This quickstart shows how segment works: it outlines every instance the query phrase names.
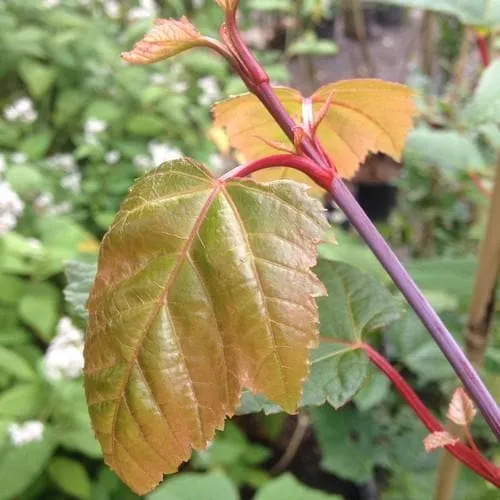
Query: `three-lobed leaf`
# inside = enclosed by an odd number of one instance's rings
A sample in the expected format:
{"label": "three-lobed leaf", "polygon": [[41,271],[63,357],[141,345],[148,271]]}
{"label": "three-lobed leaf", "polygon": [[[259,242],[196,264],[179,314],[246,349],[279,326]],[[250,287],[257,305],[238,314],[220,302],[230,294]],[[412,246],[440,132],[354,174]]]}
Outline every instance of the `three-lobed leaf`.
{"label": "three-lobed leaf", "polygon": [[123,204],[101,247],[97,276],[88,300],[89,320],[85,351],[85,386],[91,419],[106,461],[131,488],[140,493],[148,492],[168,473],[174,472],[190,456],[192,449],[203,449],[213,437],[214,431],[223,427],[225,416],[234,415],[243,387],[263,394],[289,412],[295,411],[309,370],[309,349],[317,344],[317,312],[314,298],[325,293],[322,284],[310,269],[316,263],[316,246],[327,223],[321,205],[306,194],[304,187],[286,180],[261,185],[249,180],[218,181],[203,167],[190,160],[178,160],[162,166],[138,181]]}
{"label": "three-lobed leaf", "polygon": [[[374,79],[355,79],[332,83],[321,87],[309,98],[305,98],[296,90],[284,87],[273,88],[279,100],[298,126],[309,130],[323,107],[331,101],[323,118],[317,129],[317,138],[342,177],[351,178],[369,153],[383,152],[399,162],[407,134],[411,127],[415,110],[412,98],[412,93],[405,85]],[[288,144],[288,139],[267,110],[254,95],[245,94],[231,98],[214,106],[215,127],[225,127],[233,147],[244,155],[247,160],[254,160],[276,152],[270,142]]]}

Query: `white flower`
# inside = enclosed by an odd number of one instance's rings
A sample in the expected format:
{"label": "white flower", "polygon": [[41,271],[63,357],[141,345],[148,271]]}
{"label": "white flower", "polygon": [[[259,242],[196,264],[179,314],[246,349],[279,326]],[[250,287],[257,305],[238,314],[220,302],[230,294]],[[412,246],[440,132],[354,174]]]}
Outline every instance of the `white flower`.
{"label": "white flower", "polygon": [[339,210],[337,209],[336,211],[335,209],[331,215],[331,222],[332,222],[339,225],[343,224],[346,222],[346,218],[344,214]]}
{"label": "white flower", "polygon": [[20,447],[31,442],[43,440],[44,424],[36,419],[31,421],[27,421],[22,424],[13,423],[8,427],[8,431],[11,442],[15,447]]}
{"label": "white flower", "polygon": [[60,0],[42,0],[42,7],[47,9],[51,9],[59,5],[60,4]]}
{"label": "white flower", "polygon": [[11,213],[7,212],[3,212],[5,213],[0,213],[0,236],[15,228],[16,224],[17,224],[17,220],[16,216]]}
{"label": "white flower", "polygon": [[150,158],[146,155],[140,154],[141,155],[136,155],[133,159],[133,163],[135,167],[139,170],[147,170],[153,167],[152,162]]}
{"label": "white flower", "polygon": [[211,104],[220,98],[220,90],[216,79],[210,75],[199,80],[198,85],[202,93],[198,100],[201,105],[207,106]]}
{"label": "white flower", "polygon": [[16,164],[22,164],[26,163],[27,159],[27,155],[24,153],[20,152],[16,152],[11,155],[11,161]]}
{"label": "white flower", "polygon": [[133,8],[129,10],[128,15],[128,20],[132,21],[144,19],[151,18],[155,17],[157,12],[156,5],[154,0],[139,0],[139,7]]}
{"label": "white flower", "polygon": [[218,172],[222,171],[226,165],[224,159],[221,155],[217,154],[211,154],[209,158],[208,162],[210,166]]}
{"label": "white flower", "polygon": [[17,218],[22,214],[24,208],[24,204],[17,194],[17,193],[13,191],[7,182],[0,182],[0,235],[4,234],[14,228],[17,222]]}
{"label": "white flower", "polygon": [[157,143],[152,141],[148,144],[148,148],[152,158],[154,166],[157,166],[164,162],[178,159],[182,157],[182,152],[178,149],[171,146],[167,144]]}
{"label": "white flower", "polygon": [[61,186],[75,194],[78,194],[80,191],[81,180],[81,176],[80,172],[73,172],[68,175],[64,176],[61,180]]}
{"label": "white flower", "polygon": [[176,81],[171,87],[174,92],[179,93],[183,93],[187,91],[188,87],[188,86],[187,82],[183,81]]}
{"label": "white flower", "polygon": [[104,155],[104,159],[107,164],[112,165],[116,164],[120,159],[121,157],[120,151],[112,150],[110,151],[109,151]]}
{"label": "white flower", "polygon": [[43,245],[40,240],[39,240],[35,238],[26,238],[26,240],[25,241],[32,251],[33,250],[34,252],[38,252],[43,249]]}
{"label": "white flower", "polygon": [[67,201],[55,205],[49,206],[46,211],[47,214],[52,215],[62,215],[71,212],[72,208],[73,208],[71,202]]}
{"label": "white flower", "polygon": [[107,127],[107,123],[105,121],[94,118],[89,118],[85,123],[84,128],[84,132],[86,141],[91,144],[95,144],[97,141],[97,135],[105,131]]}
{"label": "white flower", "polygon": [[42,210],[52,205],[54,200],[52,193],[48,192],[43,192],[35,199],[34,203],[34,207],[39,210]]}
{"label": "white flower", "polygon": [[49,166],[55,169],[70,173],[71,172],[75,171],[77,166],[74,157],[70,154],[66,154],[60,153],[52,156],[47,159]]}
{"label": "white flower", "polygon": [[31,123],[37,119],[38,115],[35,109],[34,109],[32,100],[27,97],[22,97],[9,106],[4,110],[4,114],[5,118],[9,121],[20,121],[26,123]]}
{"label": "white flower", "polygon": [[118,1],[114,0],[104,0],[104,10],[107,16],[113,19],[117,19],[119,17],[120,13],[120,6]]}
{"label": "white flower", "polygon": [[57,381],[66,378],[78,378],[82,373],[84,360],[83,359],[83,333],[73,325],[71,319],[67,317],[62,317],[57,326],[57,333],[50,344],[45,354],[43,366],[46,379],[50,381]]}
{"label": "white flower", "polygon": [[165,85],[168,81],[168,80],[167,76],[161,73],[152,73],[149,78],[151,83],[154,85]]}

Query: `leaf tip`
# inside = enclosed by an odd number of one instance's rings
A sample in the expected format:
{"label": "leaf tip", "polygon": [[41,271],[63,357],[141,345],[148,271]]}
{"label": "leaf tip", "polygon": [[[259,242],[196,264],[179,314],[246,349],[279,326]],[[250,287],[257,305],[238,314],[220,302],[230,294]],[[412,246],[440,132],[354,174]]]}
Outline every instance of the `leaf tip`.
{"label": "leaf tip", "polygon": [[163,60],[196,46],[207,45],[207,42],[197,29],[187,18],[183,16],[179,20],[173,19],[156,19],[152,28],[142,39],[135,44],[132,50],[121,54],[121,58],[130,63],[135,64],[147,64]]}

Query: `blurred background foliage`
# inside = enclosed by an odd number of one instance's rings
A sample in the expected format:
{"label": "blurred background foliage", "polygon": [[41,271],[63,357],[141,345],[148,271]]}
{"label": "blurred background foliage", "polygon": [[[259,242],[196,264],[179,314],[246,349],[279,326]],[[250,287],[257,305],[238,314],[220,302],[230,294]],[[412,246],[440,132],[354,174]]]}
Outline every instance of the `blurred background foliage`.
{"label": "blurred background foliage", "polygon": [[[98,244],[134,179],[164,161],[187,154],[219,173],[235,164],[220,132],[211,128],[209,105],[224,96],[244,90],[222,61],[206,51],[192,52],[167,63],[142,67],[125,65],[118,56],[149,28],[152,18],[189,15],[203,33],[216,33],[222,14],[210,0],[32,0],[6,0],[0,3],[0,272],[0,499],[90,499],[103,500],[136,498],[102,462],[101,453],[90,428],[81,378],[86,296],[95,268]],[[470,42],[470,25],[481,25],[490,35],[493,52],[498,45],[494,27],[500,24],[500,8],[495,1],[485,15],[476,2],[400,1],[362,3],[366,33],[369,48],[372,28],[383,29],[396,22],[397,29],[420,24],[421,18],[399,7],[429,8],[434,12],[436,49],[432,55],[433,71],[425,71],[425,49],[409,60],[408,82],[416,89],[421,118],[407,141],[403,170],[383,183],[398,194],[388,200],[381,190],[375,205],[390,205],[390,216],[379,218],[377,209],[371,214],[460,342],[464,325],[500,142],[498,124],[500,113],[500,62],[493,63],[482,75]],[[381,375],[362,368],[371,376],[351,402],[336,411],[329,405],[301,409],[299,416],[286,416],[268,403],[247,397],[239,414],[213,442],[208,450],[197,453],[181,472],[147,497],[153,500],[236,499],[431,499],[437,459],[423,451],[424,430]],[[340,51],[338,23],[347,22],[353,3],[329,1],[241,0],[245,33],[276,83],[303,83],[318,76],[317,68],[335,64]],[[407,378],[435,413],[442,416],[456,381],[451,370],[415,316],[406,311],[399,320],[388,322],[372,339]],[[355,266],[376,279],[395,302],[400,300],[381,267],[334,209],[330,212],[338,245],[327,241],[320,248],[321,258]],[[470,473],[462,473],[456,499],[485,500],[496,498],[496,492]],[[483,371],[491,388],[499,389],[500,353],[499,324],[497,320]],[[478,421],[475,430],[480,445],[491,458],[499,460],[500,452],[487,428]],[[495,302],[492,309],[498,319],[499,307]],[[361,196],[363,181],[355,182]]]}

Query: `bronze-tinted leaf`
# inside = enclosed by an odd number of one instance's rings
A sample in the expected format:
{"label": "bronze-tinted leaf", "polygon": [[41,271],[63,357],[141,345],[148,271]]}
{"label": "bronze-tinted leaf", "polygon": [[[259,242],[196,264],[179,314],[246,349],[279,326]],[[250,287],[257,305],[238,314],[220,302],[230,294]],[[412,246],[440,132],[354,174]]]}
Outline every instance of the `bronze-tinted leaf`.
{"label": "bronze-tinted leaf", "polygon": [[179,160],[164,165],[136,183],[102,243],[97,276],[89,298],[89,324],[85,350],[85,388],[94,429],[103,449],[105,460],[131,488],[142,495],[153,488],[166,473],[175,472],[180,464],[190,456],[192,449],[203,449],[223,425],[225,416],[233,415],[243,387],[263,394],[289,412],[295,412],[309,368],[309,349],[317,344],[317,312],[314,298],[324,293],[322,284],[310,269],[316,263],[316,246],[326,225],[321,205],[306,194],[304,187],[286,180],[261,185],[249,180],[217,181],[203,167],[189,160]]}
{"label": "bronze-tinted leaf", "polygon": [[207,45],[203,37],[196,28],[185,16],[179,20],[171,19],[156,19],[153,27],[134,47],[132,51],[122,53],[122,58],[128,62],[135,64],[148,64],[168,58],[196,46],[200,46]]}
{"label": "bronze-tinted leaf", "polygon": [[[373,79],[355,79],[336,82],[320,88],[310,98],[304,99],[298,91],[284,87],[273,88],[277,97],[298,126],[311,131],[316,120],[320,121],[316,131],[319,141],[343,178],[351,178],[369,153],[383,152],[396,160],[400,159],[407,134],[411,127],[415,110],[412,98],[412,93],[405,85]],[[266,109],[254,95],[244,94],[229,99],[216,105],[213,109],[216,127],[225,127],[232,145],[249,160],[254,160],[276,152],[269,143],[274,142],[289,144],[290,142]]]}
{"label": "bronze-tinted leaf", "polygon": [[462,426],[470,425],[474,419],[477,411],[473,402],[464,390],[463,388],[459,387],[454,392],[448,410],[448,418],[456,424]]}
{"label": "bronze-tinted leaf", "polygon": [[424,445],[426,452],[430,452],[438,448],[442,448],[449,445],[456,445],[460,440],[456,438],[447,431],[437,431],[428,435],[424,440]]}
{"label": "bronze-tinted leaf", "polygon": [[[226,130],[231,144],[235,149],[243,154],[247,161],[259,159],[270,154],[276,154],[277,150],[268,143],[278,143],[289,144],[293,147],[287,137],[267,110],[253,94],[246,93],[241,95],[232,97],[215,105],[213,109],[214,121],[215,126]],[[302,118],[301,108],[302,96],[298,91],[285,87],[274,87],[273,89],[280,101],[291,115],[297,124],[301,124]]]}
{"label": "bronze-tinted leaf", "polygon": [[382,152],[396,160],[400,160],[407,134],[412,127],[415,110],[411,89],[401,84],[374,79],[355,79],[336,82],[323,86],[312,95],[314,114],[318,113],[324,103],[331,97],[332,103],[317,130],[319,140],[326,152],[336,165],[342,177],[351,178],[369,153]]}

